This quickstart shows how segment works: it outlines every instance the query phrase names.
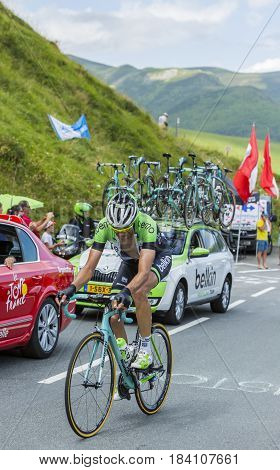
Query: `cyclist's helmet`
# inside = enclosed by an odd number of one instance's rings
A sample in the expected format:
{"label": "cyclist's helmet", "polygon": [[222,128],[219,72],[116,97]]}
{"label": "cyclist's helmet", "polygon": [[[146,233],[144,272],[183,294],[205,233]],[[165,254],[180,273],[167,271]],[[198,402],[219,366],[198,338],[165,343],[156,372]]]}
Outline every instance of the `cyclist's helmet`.
{"label": "cyclist's helmet", "polygon": [[138,213],[138,207],[135,199],[128,193],[118,193],[109,200],[106,212],[106,217],[109,224],[114,228],[120,230],[125,229],[133,225]]}
{"label": "cyclist's helmet", "polygon": [[81,202],[77,202],[74,207],[74,211],[76,215],[83,217],[85,212],[89,212],[92,208],[92,207],[89,203]]}

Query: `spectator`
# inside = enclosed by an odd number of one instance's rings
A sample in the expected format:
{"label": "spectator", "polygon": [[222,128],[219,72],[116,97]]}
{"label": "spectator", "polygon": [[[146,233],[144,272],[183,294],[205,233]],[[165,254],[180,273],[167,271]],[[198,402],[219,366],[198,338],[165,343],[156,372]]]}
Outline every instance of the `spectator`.
{"label": "spectator", "polygon": [[158,123],[159,127],[165,130],[169,129],[168,128],[168,115],[167,113],[163,113],[158,119]]}
{"label": "spectator", "polygon": [[3,212],[3,206],[1,202],[0,203],[0,214],[4,213]]}
{"label": "spectator", "polygon": [[55,247],[59,246],[64,245],[64,240],[58,241],[60,242],[54,243],[54,241],[52,235],[54,231],[54,227],[55,223],[54,221],[49,221],[47,224],[44,232],[41,239],[42,241],[51,252]]}
{"label": "spectator", "polygon": [[22,211],[22,215],[20,215],[23,220],[28,227],[32,230],[34,234],[40,238],[40,232],[42,232],[46,227],[48,223],[54,216],[53,212],[51,212],[47,213],[45,217],[40,220],[36,222],[31,220],[29,216],[30,212],[31,209],[29,204],[28,201],[24,200],[19,203],[19,205]]}
{"label": "spectator", "polygon": [[258,221],[257,224],[257,251],[258,269],[261,269],[261,262],[262,260],[263,267],[264,269],[268,269],[267,265],[266,264],[267,255],[268,243],[268,234],[269,226],[267,221],[267,217],[265,213],[266,212],[262,212],[261,217]]}
{"label": "spectator", "polygon": [[12,206],[9,210],[8,208],[7,214],[12,215],[20,216],[19,215],[20,211],[20,207],[19,205],[16,205]]}

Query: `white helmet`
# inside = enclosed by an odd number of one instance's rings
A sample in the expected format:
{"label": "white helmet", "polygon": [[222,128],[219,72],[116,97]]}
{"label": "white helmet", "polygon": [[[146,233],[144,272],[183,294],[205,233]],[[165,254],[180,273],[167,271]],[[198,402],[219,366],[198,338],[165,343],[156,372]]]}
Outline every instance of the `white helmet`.
{"label": "white helmet", "polygon": [[163,113],[164,116],[168,117],[168,113],[164,112],[166,113]]}
{"label": "white helmet", "polygon": [[114,228],[118,230],[126,229],[132,225],[138,213],[138,207],[136,202],[134,198],[128,193],[119,193],[111,198],[106,209],[106,217],[109,224]]}

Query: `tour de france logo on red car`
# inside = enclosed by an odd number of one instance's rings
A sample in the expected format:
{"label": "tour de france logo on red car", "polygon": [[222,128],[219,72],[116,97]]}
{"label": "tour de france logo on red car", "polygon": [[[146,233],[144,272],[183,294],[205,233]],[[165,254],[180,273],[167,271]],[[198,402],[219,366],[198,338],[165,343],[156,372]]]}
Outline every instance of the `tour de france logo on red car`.
{"label": "tour de france logo on red car", "polygon": [[17,279],[15,279],[9,286],[8,294],[6,304],[7,308],[7,312],[14,309],[19,306],[24,305],[25,301],[26,301],[26,297],[28,290],[28,288],[24,278]]}

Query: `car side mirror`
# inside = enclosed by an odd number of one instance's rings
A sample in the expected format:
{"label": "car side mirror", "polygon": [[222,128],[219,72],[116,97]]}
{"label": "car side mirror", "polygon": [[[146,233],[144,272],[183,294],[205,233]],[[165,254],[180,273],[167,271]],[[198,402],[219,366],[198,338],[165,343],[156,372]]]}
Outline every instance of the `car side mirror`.
{"label": "car side mirror", "polygon": [[209,251],[209,250],[204,248],[198,247],[193,250],[190,255],[190,258],[195,258],[208,257],[210,252]]}

